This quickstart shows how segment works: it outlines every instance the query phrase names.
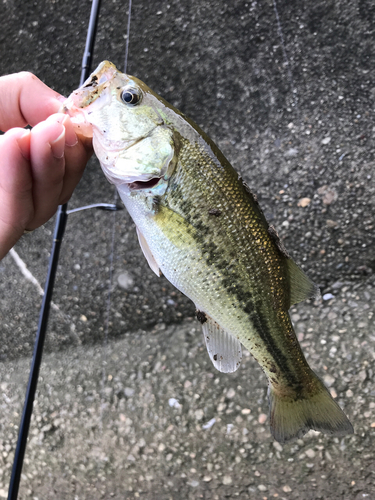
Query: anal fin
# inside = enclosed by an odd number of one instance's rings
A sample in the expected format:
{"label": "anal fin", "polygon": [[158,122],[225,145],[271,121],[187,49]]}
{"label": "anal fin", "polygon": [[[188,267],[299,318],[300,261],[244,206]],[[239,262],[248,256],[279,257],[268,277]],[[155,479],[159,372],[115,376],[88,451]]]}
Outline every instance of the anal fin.
{"label": "anal fin", "polygon": [[150,249],[146,240],[141,232],[137,226],[136,227],[136,228],[138,239],[140,245],[144,255],[150,267],[155,274],[159,277],[161,276],[161,272],[159,267]]}
{"label": "anal fin", "polygon": [[231,334],[225,330],[209,316],[203,312],[197,311],[197,317],[202,325],[203,335],[208,353],[211,360],[216,369],[223,373],[231,373],[237,370],[242,360],[242,349],[240,341]]}

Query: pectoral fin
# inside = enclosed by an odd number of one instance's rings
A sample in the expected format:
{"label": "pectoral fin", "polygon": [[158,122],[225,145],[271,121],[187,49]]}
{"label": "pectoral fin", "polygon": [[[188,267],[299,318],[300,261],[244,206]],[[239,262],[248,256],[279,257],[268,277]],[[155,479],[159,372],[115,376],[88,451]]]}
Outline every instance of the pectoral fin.
{"label": "pectoral fin", "polygon": [[159,277],[161,276],[161,272],[159,267],[154,257],[153,256],[151,251],[146,240],[141,232],[136,225],[136,228],[138,239],[140,245],[144,255],[150,267],[155,274]]}
{"label": "pectoral fin", "polygon": [[197,316],[202,325],[203,334],[208,353],[211,360],[216,369],[223,373],[231,373],[237,370],[242,360],[242,350],[241,343],[233,335],[226,331],[210,317],[201,311],[198,311]]}

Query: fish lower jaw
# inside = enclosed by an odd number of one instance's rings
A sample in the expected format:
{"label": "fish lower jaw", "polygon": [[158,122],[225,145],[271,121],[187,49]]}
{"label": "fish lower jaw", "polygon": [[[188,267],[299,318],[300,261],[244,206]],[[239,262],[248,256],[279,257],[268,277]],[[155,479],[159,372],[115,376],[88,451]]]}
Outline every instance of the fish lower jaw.
{"label": "fish lower jaw", "polygon": [[76,133],[85,137],[92,138],[93,136],[93,126],[86,119],[84,112],[79,108],[73,104],[69,97],[64,103],[62,107],[59,111],[69,116],[74,126]]}

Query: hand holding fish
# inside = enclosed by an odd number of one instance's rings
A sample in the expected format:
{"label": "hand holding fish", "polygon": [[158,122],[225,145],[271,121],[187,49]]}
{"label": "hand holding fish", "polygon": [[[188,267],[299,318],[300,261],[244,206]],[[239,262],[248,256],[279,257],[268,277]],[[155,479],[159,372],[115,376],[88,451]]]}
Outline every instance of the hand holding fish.
{"label": "hand holding fish", "polygon": [[[24,72],[0,77],[0,129],[6,133],[0,137],[0,260],[4,257],[25,231],[35,229],[45,223],[56,212],[58,205],[67,202],[83,173],[86,163],[92,152],[91,139],[77,135],[69,116],[57,112],[64,98],[47,86],[31,73]],[[31,130],[23,129],[27,125],[33,126]]]}

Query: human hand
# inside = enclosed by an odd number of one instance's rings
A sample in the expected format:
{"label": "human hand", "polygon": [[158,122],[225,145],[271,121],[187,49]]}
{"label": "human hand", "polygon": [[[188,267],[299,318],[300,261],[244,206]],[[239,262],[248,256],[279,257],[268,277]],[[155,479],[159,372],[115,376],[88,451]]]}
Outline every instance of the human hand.
{"label": "human hand", "polygon": [[[92,153],[91,139],[77,135],[69,116],[57,112],[65,98],[48,87],[35,76],[30,73],[23,72],[17,74],[0,77],[0,130],[7,132],[0,137],[0,258],[1,260],[26,230],[33,230],[46,222],[56,211],[59,204],[67,203],[83,173],[86,164]],[[33,126],[32,130],[20,129],[28,124]]]}

